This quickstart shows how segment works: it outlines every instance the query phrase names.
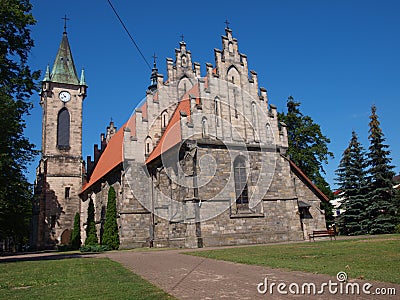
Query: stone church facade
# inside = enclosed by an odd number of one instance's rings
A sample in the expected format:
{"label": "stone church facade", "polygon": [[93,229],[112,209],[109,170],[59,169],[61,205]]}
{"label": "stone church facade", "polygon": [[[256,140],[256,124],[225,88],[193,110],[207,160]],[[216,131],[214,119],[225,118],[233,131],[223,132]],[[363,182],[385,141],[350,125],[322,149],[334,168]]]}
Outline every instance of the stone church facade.
{"label": "stone church facade", "polygon": [[[76,201],[71,210],[81,211],[81,224],[86,221],[88,204],[91,199],[95,205],[95,216],[100,242],[105,219],[108,191],[111,185],[116,189],[119,233],[122,248],[147,247],[186,247],[190,248],[225,245],[250,244],[304,239],[311,230],[325,229],[325,216],[320,207],[320,202],[329,200],[286,156],[288,144],[285,124],[278,121],[276,107],[269,103],[266,89],[258,86],[257,72],[248,69],[247,56],[239,52],[237,39],[233,38],[231,28],[226,28],[222,40],[222,50],[214,49],[215,64],[206,63],[205,77],[201,75],[200,64],[192,61],[192,55],[183,40],[175,51],[175,59],[167,58],[167,78],[159,74],[155,62],[151,76],[151,84],[147,89],[145,99],[140,103],[126,123],[118,129],[111,122],[105,134],[101,135],[101,146],[95,145],[93,158],[87,157],[87,169],[81,177],[82,188],[78,193],[74,190],[74,196],[79,194],[81,201]],[[47,155],[39,167],[38,177],[62,194],[65,190],[65,173],[62,182],[57,184],[48,181],[49,175],[40,168],[46,161]],[[62,230],[72,229],[71,223],[59,218],[60,230],[55,229],[54,237],[61,243]],[[87,90],[84,78],[71,88]],[[62,215],[66,217],[70,202],[61,204]],[[82,101],[86,93],[77,93],[76,98]],[[60,165],[67,158],[56,156]],[[74,170],[83,170],[81,160]],[[84,226],[81,228],[82,242],[85,238]],[[57,95],[58,90],[53,89],[53,95]],[[55,110],[63,109],[61,104]]]}

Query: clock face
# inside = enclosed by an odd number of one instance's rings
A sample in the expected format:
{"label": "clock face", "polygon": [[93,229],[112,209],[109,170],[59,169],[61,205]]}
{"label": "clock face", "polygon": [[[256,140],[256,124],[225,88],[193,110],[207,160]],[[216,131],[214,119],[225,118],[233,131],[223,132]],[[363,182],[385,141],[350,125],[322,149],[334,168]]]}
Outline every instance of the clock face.
{"label": "clock face", "polygon": [[59,93],[59,98],[61,101],[66,103],[66,102],[70,101],[71,97],[70,93],[66,91],[63,91]]}

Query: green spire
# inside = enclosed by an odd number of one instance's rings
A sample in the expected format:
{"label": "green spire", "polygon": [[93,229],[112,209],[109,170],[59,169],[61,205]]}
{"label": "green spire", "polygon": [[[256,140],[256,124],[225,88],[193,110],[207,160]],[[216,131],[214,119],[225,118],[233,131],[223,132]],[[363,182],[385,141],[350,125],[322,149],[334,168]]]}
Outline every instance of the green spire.
{"label": "green spire", "polygon": [[83,86],[87,86],[85,79],[84,70],[84,68],[82,68],[80,79],[79,85]]}
{"label": "green spire", "polygon": [[69,84],[79,85],[79,81],[73,60],[69,44],[66,32],[64,32],[55,61],[53,67],[51,74],[51,81],[53,82]]}
{"label": "green spire", "polygon": [[44,82],[46,81],[50,81],[50,68],[48,64],[47,66],[45,76],[43,80]]}

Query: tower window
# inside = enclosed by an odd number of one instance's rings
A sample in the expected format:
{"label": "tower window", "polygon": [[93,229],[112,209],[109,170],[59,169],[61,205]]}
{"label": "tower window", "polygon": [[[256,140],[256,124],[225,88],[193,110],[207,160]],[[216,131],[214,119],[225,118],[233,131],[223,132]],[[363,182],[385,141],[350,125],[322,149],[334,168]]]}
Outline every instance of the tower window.
{"label": "tower window", "polygon": [[65,199],[69,199],[70,197],[70,187],[65,187]]}
{"label": "tower window", "polygon": [[57,147],[60,149],[69,149],[70,147],[70,115],[67,109],[66,108],[62,108],[58,114],[57,127]]}

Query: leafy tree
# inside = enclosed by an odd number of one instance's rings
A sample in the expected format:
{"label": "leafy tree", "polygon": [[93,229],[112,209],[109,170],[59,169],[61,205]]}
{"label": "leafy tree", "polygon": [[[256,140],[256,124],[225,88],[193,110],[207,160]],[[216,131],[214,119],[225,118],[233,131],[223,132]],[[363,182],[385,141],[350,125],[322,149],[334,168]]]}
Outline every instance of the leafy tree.
{"label": "leafy tree", "polygon": [[120,244],[118,228],[117,219],[116,200],[116,196],[115,189],[111,186],[108,193],[108,198],[106,214],[106,218],[104,227],[104,231],[102,239],[102,244],[107,246],[111,249],[114,250],[118,249]]}
{"label": "leafy tree", "polygon": [[338,221],[340,232],[343,234],[352,235],[367,234],[366,221],[366,211],[368,204],[368,200],[366,197],[366,169],[365,150],[360,143],[354,130],[352,133],[352,137],[348,146],[343,153],[338,169],[336,171],[338,186],[341,192],[340,197],[343,199],[340,208],[345,210],[340,216]]}
{"label": "leafy tree", "polygon": [[[303,115],[299,108],[301,103],[296,101],[291,95],[287,101],[287,113],[279,113],[278,117],[280,121],[285,123],[287,127],[288,139],[289,147],[287,153],[289,157],[306,175],[329,199],[334,198],[328,183],[321,174],[326,174],[322,165],[327,163],[329,158],[334,158],[333,153],[328,150],[328,145],[330,141],[322,132],[320,126],[313,121],[311,117]],[[333,221],[332,204],[325,202],[321,202],[321,207],[326,213],[325,217],[328,224]]]}
{"label": "leafy tree", "polygon": [[98,240],[96,227],[95,222],[95,215],[94,204],[92,199],[90,199],[88,207],[87,227],[86,228],[86,236],[85,245],[88,246],[92,245],[96,245],[98,244]]}
{"label": "leafy tree", "polygon": [[12,240],[14,245],[24,243],[27,238],[31,208],[32,194],[31,187],[24,175],[27,166],[33,159],[37,152],[34,147],[24,135],[25,122],[23,118],[30,111],[32,104],[29,100],[30,96],[36,91],[35,82],[40,76],[40,71],[31,71],[27,63],[30,50],[35,45],[30,35],[30,26],[34,25],[36,22],[30,11],[32,6],[28,0],[1,0],[0,5],[0,118],[4,125],[0,131],[0,239]]}
{"label": "leafy tree", "polygon": [[394,231],[396,220],[395,215],[396,211],[393,184],[392,180],[395,174],[391,162],[389,147],[388,145],[384,144],[385,140],[384,135],[380,127],[380,123],[376,111],[376,107],[374,104],[371,108],[371,112],[369,126],[369,139],[370,143],[368,155],[369,171],[368,169],[370,175],[368,184],[369,198],[369,205],[367,209],[368,219],[368,226],[370,234],[391,233]]}
{"label": "leafy tree", "polygon": [[80,214],[77,212],[75,215],[74,219],[74,223],[71,240],[71,244],[74,249],[79,249],[79,247],[81,246],[81,242],[80,223]]}

